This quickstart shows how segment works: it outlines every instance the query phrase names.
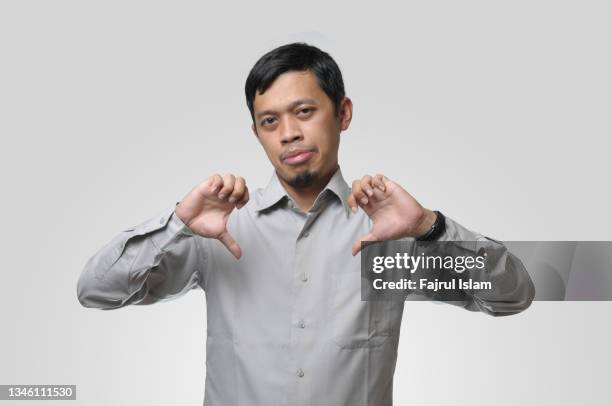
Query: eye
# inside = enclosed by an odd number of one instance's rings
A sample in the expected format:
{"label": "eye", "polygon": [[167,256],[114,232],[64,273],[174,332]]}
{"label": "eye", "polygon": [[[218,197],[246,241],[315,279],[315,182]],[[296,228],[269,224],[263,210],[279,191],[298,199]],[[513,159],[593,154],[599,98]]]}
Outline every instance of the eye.
{"label": "eye", "polygon": [[260,123],[260,125],[264,126],[273,124],[275,119],[273,118],[275,117],[265,117]]}
{"label": "eye", "polygon": [[299,114],[303,116],[307,116],[311,114],[314,110],[314,109],[310,107],[306,107],[299,110],[298,113]]}

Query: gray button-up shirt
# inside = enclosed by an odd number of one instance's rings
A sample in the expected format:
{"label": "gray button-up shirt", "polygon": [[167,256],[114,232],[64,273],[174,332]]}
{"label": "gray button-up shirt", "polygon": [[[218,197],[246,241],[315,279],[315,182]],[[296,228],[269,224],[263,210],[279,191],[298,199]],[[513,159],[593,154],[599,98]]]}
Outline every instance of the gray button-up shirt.
{"label": "gray button-up shirt", "polygon": [[[205,291],[207,307],[206,380],[204,405],[212,406],[297,406],[314,405],[386,406],[392,404],[392,387],[404,301],[361,301],[360,257],[350,255],[353,242],[371,229],[372,222],[362,209],[353,214],[347,203],[350,190],[339,169],[307,213],[302,212],[287,194],[275,173],[266,188],[255,191],[247,205],[230,213],[228,230],[241,246],[244,255],[237,261],[219,241],[195,235],[174,213],[174,205],[152,219],[122,232],[88,260],[78,282],[78,299],[83,306],[112,309],[132,304],[143,305],[176,298],[199,286]],[[503,298],[467,296],[461,306],[495,315],[516,313],[528,307],[533,297],[533,284],[517,258],[505,251],[508,260],[496,262],[497,269],[489,270],[489,275],[505,285]],[[441,240],[482,240],[487,238],[470,231],[446,217],[446,230]]]}

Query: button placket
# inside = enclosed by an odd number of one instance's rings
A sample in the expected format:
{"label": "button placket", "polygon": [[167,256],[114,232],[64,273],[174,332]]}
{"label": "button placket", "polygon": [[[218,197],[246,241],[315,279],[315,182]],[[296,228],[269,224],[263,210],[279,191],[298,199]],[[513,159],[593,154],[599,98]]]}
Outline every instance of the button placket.
{"label": "button placket", "polygon": [[306,216],[306,220],[304,223],[302,230],[299,237],[303,239],[308,237],[310,234],[311,228],[315,220],[316,220],[320,213],[319,211],[314,211],[316,212],[309,212]]}
{"label": "button placket", "polygon": [[298,378],[304,378],[305,374],[303,370],[300,366],[306,361],[304,358],[305,353],[301,348],[307,342],[306,323],[303,317],[306,314],[303,301],[304,289],[307,287],[303,284],[309,279],[306,275],[306,269],[302,268],[303,255],[308,243],[304,240],[308,235],[307,229],[311,220],[311,215],[300,211],[295,213],[302,219],[300,231],[295,242],[295,255],[294,281],[297,297],[295,298],[296,304],[293,309],[292,316],[293,320],[291,328],[295,330],[292,335],[295,343],[295,352],[292,357],[296,368],[295,373]]}

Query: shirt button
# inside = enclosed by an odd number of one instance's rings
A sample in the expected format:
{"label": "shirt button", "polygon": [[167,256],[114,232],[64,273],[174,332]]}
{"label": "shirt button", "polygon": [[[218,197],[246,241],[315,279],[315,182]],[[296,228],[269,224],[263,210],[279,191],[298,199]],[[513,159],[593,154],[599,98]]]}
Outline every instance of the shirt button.
{"label": "shirt button", "polygon": [[303,274],[301,278],[302,283],[303,282],[307,282],[308,280],[308,276],[305,274]]}
{"label": "shirt button", "polygon": [[304,376],[304,373],[302,369],[298,369],[296,375],[297,373],[297,376],[301,378],[302,377]]}
{"label": "shirt button", "polygon": [[303,329],[306,327],[305,322],[302,320],[300,320],[298,324],[299,327]]}
{"label": "shirt button", "polygon": [[309,232],[304,232],[303,234],[303,238],[307,238],[309,236]]}
{"label": "shirt button", "polygon": [[163,224],[164,223],[164,219],[163,216],[160,220],[160,224]]}

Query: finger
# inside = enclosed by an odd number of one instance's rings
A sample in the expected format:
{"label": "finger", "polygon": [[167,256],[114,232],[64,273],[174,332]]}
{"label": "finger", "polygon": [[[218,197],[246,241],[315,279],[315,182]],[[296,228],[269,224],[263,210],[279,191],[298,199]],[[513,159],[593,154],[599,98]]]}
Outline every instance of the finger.
{"label": "finger", "polygon": [[244,193],[245,189],[245,182],[244,178],[238,176],[238,177],[235,178],[235,182],[233,190],[230,195],[230,196],[228,200],[231,204],[232,203],[239,201]]}
{"label": "finger", "polygon": [[250,197],[248,189],[248,188],[245,184],[245,191],[242,197],[237,203],[237,208],[240,209],[248,202]]}
{"label": "finger", "polygon": [[379,189],[380,191],[385,192],[385,186],[383,176],[382,174],[378,174],[373,178],[372,183],[374,187]]}
{"label": "finger", "polygon": [[383,182],[385,186],[385,189],[387,189],[389,185],[389,184],[393,184],[393,183],[389,178],[384,175],[381,175],[382,177]]}
{"label": "finger", "polygon": [[374,190],[373,195],[370,199],[370,201],[374,201],[378,202],[383,200],[388,196],[377,187],[375,187]]}
{"label": "finger", "polygon": [[241,256],[241,250],[238,244],[229,233],[230,232],[224,231],[218,238],[233,255],[238,260]]}
{"label": "finger", "polygon": [[356,201],[361,205],[367,205],[368,201],[367,197],[363,191],[361,184],[361,182],[357,180],[355,180],[352,185],[352,192],[355,197]]}
{"label": "finger", "polygon": [[219,174],[215,174],[211,176],[203,183],[204,188],[200,190],[206,195],[213,194],[222,186],[223,182],[222,178]]}
{"label": "finger", "polygon": [[352,247],[352,254],[353,256],[357,255],[360,251],[362,247],[362,242],[369,241],[377,241],[377,239],[371,232],[361,237],[361,238],[355,241]]}
{"label": "finger", "polygon": [[358,208],[358,207],[354,194],[351,192],[349,195],[348,200],[347,202],[353,213],[356,213]]}
{"label": "finger", "polygon": [[235,176],[231,174],[228,174],[223,177],[223,186],[219,192],[218,194],[218,198],[222,200],[227,198],[231,193],[233,190],[235,182]]}
{"label": "finger", "polygon": [[361,182],[361,187],[368,197],[372,197],[373,195],[373,191],[371,181],[372,181],[372,177],[370,175],[366,175],[362,177]]}

